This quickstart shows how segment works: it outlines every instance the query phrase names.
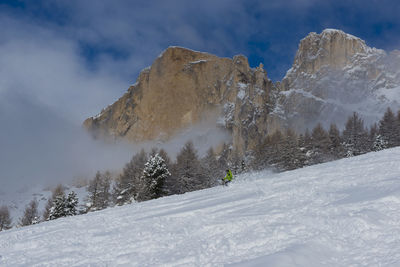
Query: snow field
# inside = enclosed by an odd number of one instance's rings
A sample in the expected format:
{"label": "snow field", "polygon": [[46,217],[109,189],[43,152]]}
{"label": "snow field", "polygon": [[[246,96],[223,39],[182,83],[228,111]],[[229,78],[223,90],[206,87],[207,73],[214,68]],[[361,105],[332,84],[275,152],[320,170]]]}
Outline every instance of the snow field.
{"label": "snow field", "polygon": [[277,174],[267,171],[241,175],[228,187],[220,187],[119,207],[112,208],[79,216],[64,218],[27,227],[0,232],[0,266],[400,266],[400,153],[400,149],[396,148]]}

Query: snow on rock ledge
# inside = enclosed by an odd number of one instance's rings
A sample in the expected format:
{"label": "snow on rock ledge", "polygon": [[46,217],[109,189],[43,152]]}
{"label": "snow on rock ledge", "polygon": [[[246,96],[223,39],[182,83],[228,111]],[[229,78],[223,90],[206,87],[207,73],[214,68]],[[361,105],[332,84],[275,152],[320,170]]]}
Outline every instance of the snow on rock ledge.
{"label": "snow on rock ledge", "polygon": [[301,40],[294,62],[294,66],[295,72],[303,72],[312,74],[317,72],[322,67],[327,65],[334,68],[341,68],[352,62],[351,61],[353,56],[357,54],[364,54],[373,53],[378,49],[371,48],[366,45],[365,41],[352,35],[346,33],[340,30],[326,29],[320,34],[313,32]]}

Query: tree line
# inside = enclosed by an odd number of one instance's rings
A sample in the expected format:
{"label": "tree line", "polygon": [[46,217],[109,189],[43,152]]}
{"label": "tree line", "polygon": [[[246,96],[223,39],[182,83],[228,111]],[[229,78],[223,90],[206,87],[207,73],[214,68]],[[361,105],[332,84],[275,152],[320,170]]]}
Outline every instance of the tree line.
{"label": "tree line", "polygon": [[389,107],[379,122],[379,123],[366,128],[362,119],[357,113],[353,113],[348,119],[342,132],[340,132],[335,124],[331,124],[327,131],[319,124],[309,132],[308,130],[303,134],[298,135],[290,129],[285,132],[277,131],[266,137],[254,152],[251,164],[251,168],[257,170],[267,168],[273,168],[278,171],[292,170],[297,168],[363,154],[373,151],[378,151],[387,148],[398,146],[400,145],[400,111],[395,115]]}
{"label": "tree line", "polygon": [[[38,208],[39,204],[35,198],[25,206],[24,212],[22,216],[17,223],[16,226],[19,227],[31,225],[39,223],[43,221],[53,220],[62,217],[73,216],[78,214],[78,199],[75,192],[71,191],[67,196],[65,193],[65,189],[60,183],[56,188],[52,190],[52,195],[49,197],[44,210],[42,216],[40,216]],[[9,210],[7,206],[0,206],[0,231],[5,230],[12,228],[12,220],[10,216]]]}
{"label": "tree line", "polygon": [[[87,189],[87,195],[79,206],[77,195],[73,191],[65,194],[66,187],[59,185],[52,191],[52,195],[48,199],[42,215],[39,215],[38,202],[35,198],[25,208],[24,213],[17,223],[18,227],[34,224],[63,217],[71,216],[104,209],[110,206],[144,201],[170,195],[183,193],[215,186],[218,182],[217,177],[224,174],[221,170],[227,166],[227,161],[220,156],[217,160],[217,155],[211,147],[204,157],[200,158],[192,142],[187,142],[176,157],[176,161],[172,162],[166,150],[154,148],[147,154],[143,149],[133,156],[131,160],[126,164],[121,173],[117,178],[112,177],[111,173],[107,171],[103,173],[98,171],[94,177],[88,181]],[[12,226],[9,210],[3,205],[0,209],[0,231],[8,229]],[[224,145],[226,151],[227,146]]]}
{"label": "tree line", "polygon": [[[129,162],[125,165],[120,175],[115,178],[107,171],[103,173],[99,172],[89,181],[87,188],[87,196],[84,200],[84,205],[78,207],[78,199],[74,192],[65,193],[65,188],[61,185],[57,186],[48,200],[41,218],[38,213],[38,203],[34,199],[26,206],[24,214],[17,225],[22,226],[29,225],[44,221],[80,214],[103,209],[115,205],[122,205],[134,202],[138,202],[212,187],[218,185],[220,180],[225,174],[225,170],[229,168],[236,174],[247,171],[269,168],[279,171],[291,170],[311,165],[363,154],[368,152],[381,150],[400,145],[400,110],[396,116],[389,107],[378,124],[374,124],[368,128],[364,126],[362,118],[355,112],[348,119],[342,132],[335,124],[331,124],[328,130],[324,129],[321,124],[302,134],[296,134],[293,130],[289,129],[284,132],[278,130],[264,138],[254,151],[250,151],[241,157],[233,148],[231,144],[224,144],[218,154],[211,147],[204,156],[200,157],[192,142],[187,142],[182,148],[173,162],[165,150],[154,148],[148,153],[143,150],[133,156]],[[0,211],[0,231],[11,228],[11,220],[7,206],[1,206]]]}

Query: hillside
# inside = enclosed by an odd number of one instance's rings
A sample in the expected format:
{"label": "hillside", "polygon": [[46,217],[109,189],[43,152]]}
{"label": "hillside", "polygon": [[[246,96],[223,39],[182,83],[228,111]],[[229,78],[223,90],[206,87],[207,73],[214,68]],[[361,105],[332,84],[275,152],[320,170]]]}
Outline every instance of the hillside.
{"label": "hillside", "polygon": [[277,174],[266,171],[238,176],[235,183],[227,187],[220,187],[109,209],[80,216],[65,218],[28,227],[0,232],[0,266],[86,266],[90,265],[103,266],[127,265],[132,266],[329,266],[356,266],[361,265],[398,266],[400,262],[400,193],[400,148],[396,148]]}

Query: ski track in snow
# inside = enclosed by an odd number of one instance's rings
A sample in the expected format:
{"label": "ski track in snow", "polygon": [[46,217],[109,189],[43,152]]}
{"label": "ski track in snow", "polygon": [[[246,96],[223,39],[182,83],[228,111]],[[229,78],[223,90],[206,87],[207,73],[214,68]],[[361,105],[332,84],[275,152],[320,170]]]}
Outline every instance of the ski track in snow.
{"label": "ski track in snow", "polygon": [[267,171],[240,175],[229,187],[220,187],[118,207],[74,217],[64,218],[27,227],[0,232],[0,266],[400,266],[400,148],[396,148],[277,174]]}

